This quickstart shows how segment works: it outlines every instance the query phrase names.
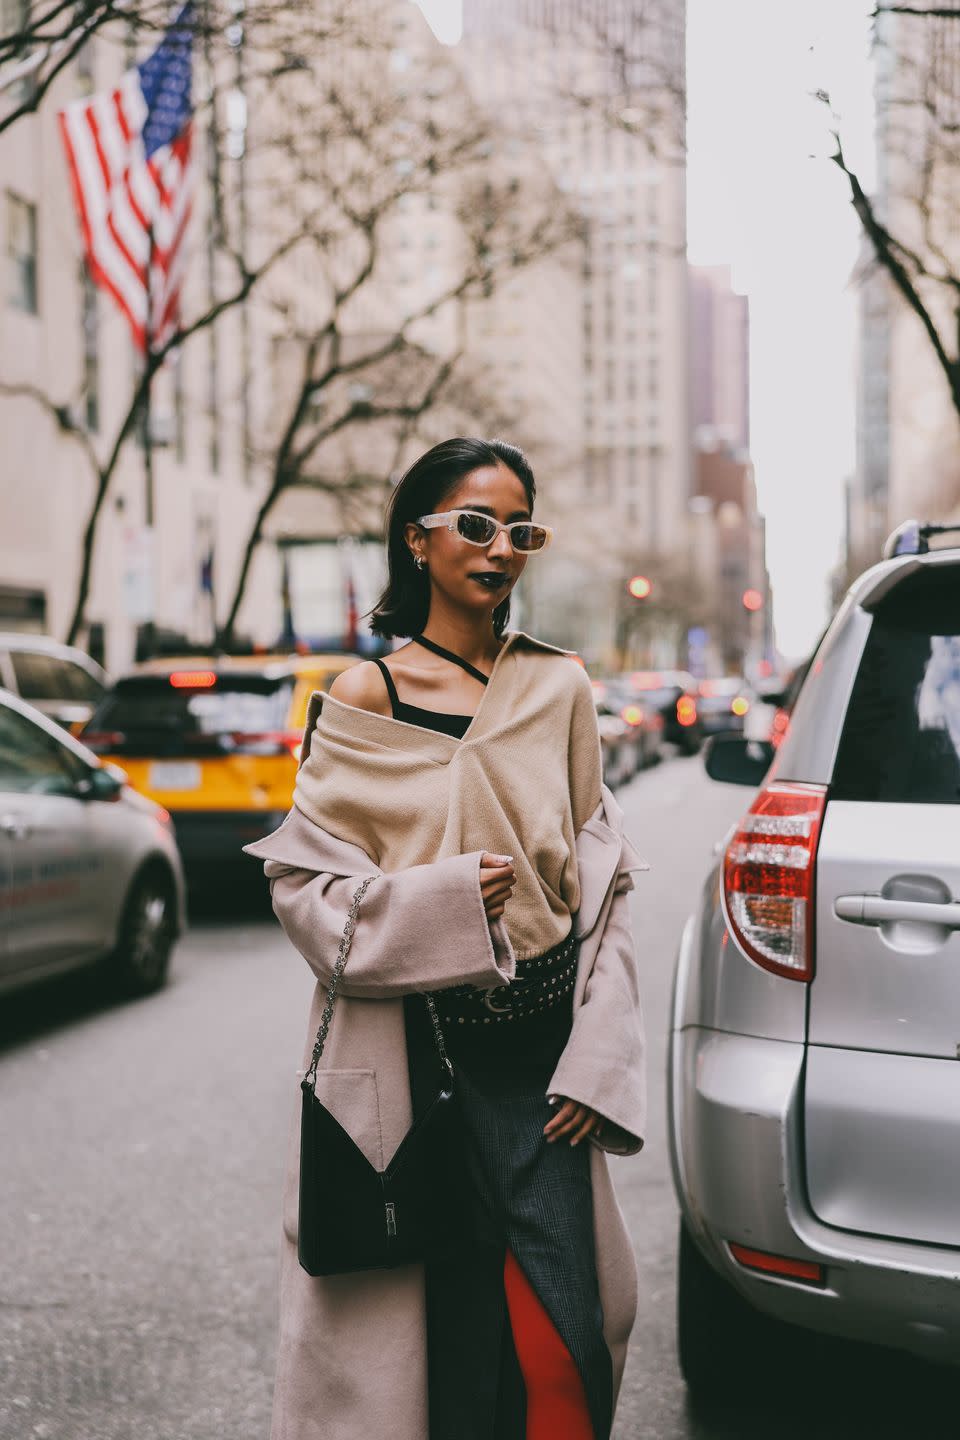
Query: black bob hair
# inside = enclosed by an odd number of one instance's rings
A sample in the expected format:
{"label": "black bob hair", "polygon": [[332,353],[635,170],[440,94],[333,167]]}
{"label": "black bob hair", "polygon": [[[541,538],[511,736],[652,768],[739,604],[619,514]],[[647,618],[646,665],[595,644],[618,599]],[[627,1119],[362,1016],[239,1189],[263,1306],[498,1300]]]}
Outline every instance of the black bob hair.
{"label": "black bob hair", "polygon": [[[422,516],[442,510],[444,499],[464,477],[476,469],[503,464],[521,480],[532,515],[536,489],[532,468],[521,449],[500,439],[486,440],[459,436],[439,443],[414,462],[397,483],[387,509],[385,521],[385,541],[387,548],[388,582],[376,605],[369,613],[371,633],[381,637],[409,636],[421,633],[428,617],[431,584],[428,573],[417,568],[404,537],[405,526]],[[509,596],[493,612],[494,634],[501,637],[510,615]]]}

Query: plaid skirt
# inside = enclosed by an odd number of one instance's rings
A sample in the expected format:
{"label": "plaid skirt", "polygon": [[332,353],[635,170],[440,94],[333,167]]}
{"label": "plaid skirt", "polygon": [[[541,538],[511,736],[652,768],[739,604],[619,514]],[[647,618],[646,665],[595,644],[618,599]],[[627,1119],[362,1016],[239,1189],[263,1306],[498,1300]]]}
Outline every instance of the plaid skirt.
{"label": "plaid skirt", "polygon": [[[569,1035],[572,1021],[572,987],[564,972],[575,973],[576,954],[569,940],[534,961],[519,962],[513,1016],[508,1021],[510,986],[484,1007],[483,992],[437,992],[434,996],[455,1073],[457,1101],[463,1124],[466,1179],[460,1242],[454,1254],[426,1266],[427,1328],[430,1440],[524,1440],[526,1412],[524,1384],[515,1352],[503,1284],[504,1250],[511,1250],[571,1355],[581,1375],[596,1440],[608,1440],[612,1423],[612,1361],[605,1341],[595,1259],[589,1145],[546,1141],[542,1130],[553,1112],[546,1098],[548,1084]],[[437,1092],[438,1055],[422,996],[407,996],[405,1014],[412,1100],[417,1114]],[[536,1003],[540,993],[550,994],[545,1004]],[[472,1006],[483,1006],[478,1024]]]}

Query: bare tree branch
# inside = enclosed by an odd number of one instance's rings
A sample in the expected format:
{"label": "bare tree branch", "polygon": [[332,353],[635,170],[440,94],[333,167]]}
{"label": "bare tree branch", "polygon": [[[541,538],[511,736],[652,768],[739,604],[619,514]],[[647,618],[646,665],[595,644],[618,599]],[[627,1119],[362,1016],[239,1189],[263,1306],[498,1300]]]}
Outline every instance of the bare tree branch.
{"label": "bare tree branch", "polygon": [[949,354],[931,314],[920,295],[898,253],[904,251],[877,218],[872,203],[865,194],[856,174],[847,167],[838,133],[834,132],[837,150],[832,159],[847,177],[851,194],[851,201],[865,231],[872,243],[877,257],[888,273],[902,297],[921,321],[934,352],[947,380],[954,405],[960,415],[960,366]]}
{"label": "bare tree branch", "polygon": [[917,16],[927,18],[938,18],[951,19],[960,18],[960,7],[954,6],[913,6],[898,4],[877,4],[872,13],[872,18],[878,18],[884,14],[895,14]]}

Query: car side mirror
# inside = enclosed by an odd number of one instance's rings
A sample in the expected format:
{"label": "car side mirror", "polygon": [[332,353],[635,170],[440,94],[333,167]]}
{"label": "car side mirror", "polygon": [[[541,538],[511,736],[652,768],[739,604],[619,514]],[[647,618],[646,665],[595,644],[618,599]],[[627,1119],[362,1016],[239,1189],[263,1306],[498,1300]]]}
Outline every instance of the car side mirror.
{"label": "car side mirror", "polygon": [[720,782],[757,787],[762,783],[775,755],[775,748],[771,742],[749,739],[737,735],[733,736],[717,735],[708,740],[704,750],[704,765],[710,778]]}
{"label": "car side mirror", "polygon": [[105,767],[92,770],[77,783],[75,791],[78,798],[88,800],[113,801],[117,799],[125,783],[110,769]]}

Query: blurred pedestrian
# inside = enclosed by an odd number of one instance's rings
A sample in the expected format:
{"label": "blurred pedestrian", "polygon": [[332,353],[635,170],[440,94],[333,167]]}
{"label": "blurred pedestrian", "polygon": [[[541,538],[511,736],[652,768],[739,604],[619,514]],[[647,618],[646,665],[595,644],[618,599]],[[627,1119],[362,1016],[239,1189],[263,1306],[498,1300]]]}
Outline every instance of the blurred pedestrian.
{"label": "blurred pedestrian", "polygon": [[453,1252],[419,1265],[312,1279],[297,1263],[297,1129],[293,1130],[285,1195],[280,1334],[272,1440],[597,1440],[608,1440],[636,1303],[634,1254],[610,1183],[604,1152],[635,1154],[644,1142],[643,1029],[627,895],[642,864],[623,832],[621,810],[602,780],[599,734],[589,678],[572,654],[506,627],[512,590],[529,559],[546,549],[552,532],[532,519],[535,479],[525,455],[511,444],[459,438],[437,445],[412,465],[394,490],[387,513],[388,583],[370,618],[375,634],[411,639],[387,658],[351,666],[311,703],[293,809],[279,831],[247,849],[265,860],[275,912],[319,979],[308,1036],[311,1046],[357,880],[375,876],[363,899],[315,1091],[377,1168],[386,1166],[414,1118],[437,1092],[435,1036],[424,994],[431,994],[454,1072],[466,1181]]}

